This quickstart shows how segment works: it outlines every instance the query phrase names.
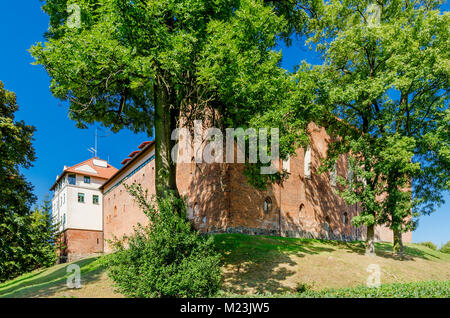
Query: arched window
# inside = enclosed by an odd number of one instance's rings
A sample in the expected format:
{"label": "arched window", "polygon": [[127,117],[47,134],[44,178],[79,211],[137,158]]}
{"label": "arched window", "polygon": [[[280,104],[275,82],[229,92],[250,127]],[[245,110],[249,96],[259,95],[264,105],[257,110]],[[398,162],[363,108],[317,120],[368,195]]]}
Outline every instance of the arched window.
{"label": "arched window", "polygon": [[325,219],[324,228],[327,233],[329,233],[331,231],[330,226],[330,218],[327,216]]}
{"label": "arched window", "polygon": [[300,217],[304,216],[305,210],[304,204],[300,204],[299,209],[299,217]]}
{"label": "arched window", "polygon": [[198,216],[199,212],[199,205],[196,203],[195,203],[193,208],[193,212],[194,216]]}
{"label": "arched window", "polygon": [[348,223],[348,216],[347,212],[344,212],[343,217],[343,221],[344,225],[347,225]]}
{"label": "arched window", "polygon": [[267,197],[264,202],[263,208],[264,212],[265,213],[269,213],[271,211],[272,207],[272,201],[270,197]]}
{"label": "arched window", "polygon": [[330,182],[331,186],[336,187],[337,181],[337,163],[335,162],[331,171],[330,172]]}

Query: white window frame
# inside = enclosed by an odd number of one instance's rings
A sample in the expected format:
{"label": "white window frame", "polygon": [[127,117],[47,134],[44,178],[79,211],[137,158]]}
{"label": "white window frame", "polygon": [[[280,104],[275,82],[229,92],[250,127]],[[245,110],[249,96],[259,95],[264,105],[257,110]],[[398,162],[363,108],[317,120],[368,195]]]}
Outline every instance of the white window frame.
{"label": "white window frame", "polygon": [[282,169],[289,173],[290,173],[290,155],[288,155],[287,159],[282,161]]}
{"label": "white window frame", "polygon": [[309,145],[308,145],[305,151],[304,158],[304,174],[305,178],[310,179],[311,177],[311,149]]}

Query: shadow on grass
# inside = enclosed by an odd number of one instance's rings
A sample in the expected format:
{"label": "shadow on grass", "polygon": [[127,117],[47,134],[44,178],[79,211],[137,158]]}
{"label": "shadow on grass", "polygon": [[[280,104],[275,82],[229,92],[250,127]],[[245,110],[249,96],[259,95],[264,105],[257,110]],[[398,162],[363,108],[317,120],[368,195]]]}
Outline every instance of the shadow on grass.
{"label": "shadow on grass", "polygon": [[4,289],[9,286],[14,285],[22,281],[28,280],[35,276],[39,275],[47,270],[47,269],[43,268],[45,269],[38,269],[33,272],[27,273],[20,276],[11,280],[0,284],[0,296],[3,292],[3,288]]}
{"label": "shadow on grass", "polygon": [[[304,239],[268,236],[256,236],[240,234],[218,234],[213,236],[216,249],[222,254],[222,262],[226,269],[223,278],[226,286],[224,290],[236,294],[241,294],[251,289],[258,293],[276,293],[291,291],[282,282],[295,275],[297,263],[292,260],[291,256],[304,257],[308,255],[313,255],[336,251],[344,251],[361,255],[365,255],[365,243],[361,241],[346,242],[329,240]],[[423,249],[412,246],[405,246],[405,256],[402,261],[414,261],[416,257],[428,260],[436,260],[441,258]],[[381,257],[400,260],[393,252],[392,243],[376,242],[376,256]]]}
{"label": "shadow on grass", "polygon": [[76,264],[80,266],[82,272],[81,277],[81,281],[82,285],[98,279],[103,270],[104,269],[100,266],[90,271],[87,267],[98,259],[95,257],[93,258],[89,258],[66,264],[65,265],[61,264],[60,267],[55,270],[45,270],[37,274],[26,277],[18,283],[14,283],[9,287],[0,291],[0,298],[7,297],[5,298],[20,297],[37,297],[50,296],[60,291],[66,284],[67,277],[72,273],[67,273],[67,266],[71,264]]}
{"label": "shadow on grass", "polygon": [[[411,246],[404,246],[404,256],[405,257],[401,258],[394,253],[392,243],[382,242],[376,242],[375,245],[375,252],[377,256],[397,260],[406,261],[410,261],[416,258],[421,258],[427,260],[435,260],[440,258],[432,253],[431,253],[419,248]],[[330,242],[336,242],[335,244],[340,246],[340,248],[343,248],[350,252],[359,254],[360,255],[365,255],[365,243],[361,241],[347,242],[327,241]]]}
{"label": "shadow on grass", "polygon": [[224,272],[223,279],[228,287],[224,287],[229,292],[237,294],[245,293],[247,289],[252,289],[258,293],[276,293],[292,290],[280,283],[297,273],[297,271],[288,268],[298,264],[291,259],[292,254],[300,257],[334,251],[335,249],[318,245],[313,239],[295,239],[265,236],[255,236],[236,234],[222,234],[214,236],[215,245],[217,249],[222,255],[222,261],[224,266],[232,266],[232,270]]}

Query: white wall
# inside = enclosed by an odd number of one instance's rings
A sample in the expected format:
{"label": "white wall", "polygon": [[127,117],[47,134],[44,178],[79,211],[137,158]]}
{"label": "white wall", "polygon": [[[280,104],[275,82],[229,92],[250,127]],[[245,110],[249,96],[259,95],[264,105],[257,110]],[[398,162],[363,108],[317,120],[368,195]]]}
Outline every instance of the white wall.
{"label": "white wall", "polygon": [[[93,177],[91,176],[90,184],[84,183],[84,175],[76,174],[76,184],[72,185],[68,184],[67,174],[61,182],[61,187],[55,187],[54,196],[52,200],[52,213],[54,222],[60,222],[60,231],[70,228],[75,229],[98,230],[102,231],[102,201],[103,199],[101,191],[98,189],[106,180]],[[85,203],[78,202],[78,193],[84,193]],[[99,199],[99,204],[93,204],[93,195],[98,195]],[[64,224],[64,215],[66,215],[66,220]]]}
{"label": "white wall", "polygon": [[[67,188],[67,201],[68,207],[67,220],[67,224],[66,228],[93,230],[102,230],[102,195],[100,191],[96,189],[90,189],[86,187],[69,186]],[[85,202],[83,203],[78,202],[78,193],[83,193],[84,195]],[[99,195],[99,203],[94,205],[93,201],[93,195]]]}

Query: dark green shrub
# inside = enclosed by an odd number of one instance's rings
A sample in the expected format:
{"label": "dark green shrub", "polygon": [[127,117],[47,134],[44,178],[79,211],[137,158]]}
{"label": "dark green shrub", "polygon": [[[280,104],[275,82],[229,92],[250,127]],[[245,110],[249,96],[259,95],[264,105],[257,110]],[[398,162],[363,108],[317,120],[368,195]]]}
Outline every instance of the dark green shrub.
{"label": "dark green shrub", "polygon": [[433,250],[437,250],[437,246],[433,243],[429,241],[425,241],[427,242],[421,242],[417,244],[424,246],[425,246]]}
{"label": "dark green shrub", "polygon": [[440,251],[444,253],[450,254],[450,241],[449,241],[441,247]]}
{"label": "dark green shrub", "polygon": [[140,186],[133,185],[127,189],[134,197],[150,220],[149,226],[137,226],[133,235],[123,240],[114,241],[115,253],[105,258],[109,274],[122,294],[131,297],[207,297],[215,295],[220,287],[221,275],[219,260],[219,255],[214,249],[211,238],[203,236],[193,230],[190,223],[186,217],[186,207],[184,200],[180,199],[169,193],[163,198],[154,198],[150,201],[147,200]]}
{"label": "dark green shrub", "polygon": [[298,295],[298,297],[313,298],[447,298],[450,293],[450,281],[425,281],[423,282],[397,283],[381,285],[380,288],[373,288],[365,286],[360,286],[352,288],[334,289],[327,289],[319,291],[307,291]]}
{"label": "dark green shrub", "polygon": [[313,288],[313,284],[310,284],[302,282],[297,282],[295,289],[296,292],[299,293],[303,293],[308,291],[312,289]]}

